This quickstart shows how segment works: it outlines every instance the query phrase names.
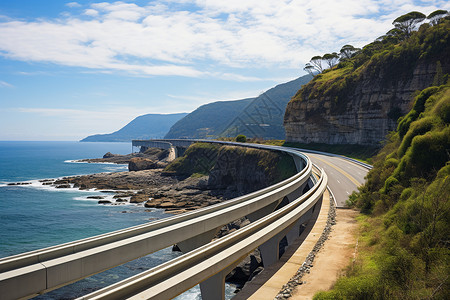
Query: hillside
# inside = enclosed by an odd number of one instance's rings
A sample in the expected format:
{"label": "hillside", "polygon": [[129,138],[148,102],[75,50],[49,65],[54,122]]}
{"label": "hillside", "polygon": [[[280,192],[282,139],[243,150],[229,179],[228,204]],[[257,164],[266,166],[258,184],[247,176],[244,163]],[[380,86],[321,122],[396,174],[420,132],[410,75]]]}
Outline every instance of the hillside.
{"label": "hillside", "polygon": [[442,82],[446,74],[450,72],[450,25],[448,20],[437,25],[424,24],[408,38],[399,42],[399,37],[389,34],[366,46],[353,57],[340,63],[318,75],[295,95],[287,106],[284,118],[287,142],[335,144],[355,144],[373,146],[379,146],[389,132],[395,130],[397,118],[407,113],[417,90],[422,90],[430,86],[435,82]]}
{"label": "hillside", "polygon": [[118,131],[108,134],[98,134],[89,136],[81,140],[81,142],[129,142],[134,139],[141,139],[162,138],[169,130],[172,125],[183,117],[187,115],[187,113],[179,113],[175,114],[148,114],[137,117]]}
{"label": "hillside", "polygon": [[269,139],[284,139],[283,116],[284,111],[287,104],[291,98],[303,84],[305,84],[313,77],[306,75],[289,82],[275,86],[259,96],[255,98],[231,101],[224,101],[207,104],[200,107],[176,123],[164,138],[211,138],[235,136],[239,134],[243,134],[249,137],[257,137]]}
{"label": "hillside", "polygon": [[242,134],[252,138],[277,139],[285,139],[285,131],[283,125],[283,117],[286,106],[289,101],[301,87],[312,79],[311,75],[306,75],[293,80],[276,86],[268,90],[257,97],[243,110],[238,114],[221,134],[222,137],[233,137]]}
{"label": "hillside", "polygon": [[202,138],[217,137],[236,116],[241,111],[252,102],[254,98],[231,101],[219,101],[203,105],[181,119],[172,126],[165,136],[165,138]]}
{"label": "hillside", "polygon": [[374,168],[369,172],[366,184],[360,188],[359,194],[352,195],[350,202],[368,215],[360,219],[362,231],[359,238],[358,259],[349,269],[346,276],[339,280],[332,291],[316,295],[314,299],[448,299],[450,294],[449,265],[450,250],[447,243],[450,232],[450,83],[437,87],[433,86],[422,91],[416,98],[412,109],[405,117],[400,119],[397,130],[389,136],[389,141],[375,158]]}

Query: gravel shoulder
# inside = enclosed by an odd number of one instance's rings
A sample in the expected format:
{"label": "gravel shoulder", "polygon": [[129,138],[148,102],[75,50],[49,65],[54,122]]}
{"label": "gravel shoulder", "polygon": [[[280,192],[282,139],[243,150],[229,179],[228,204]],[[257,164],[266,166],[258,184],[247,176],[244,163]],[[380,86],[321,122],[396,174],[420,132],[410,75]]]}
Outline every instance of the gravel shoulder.
{"label": "gravel shoulder", "polygon": [[315,293],[331,289],[337,280],[344,272],[347,266],[351,263],[354,258],[356,248],[358,224],[355,217],[360,213],[350,209],[336,209],[336,223],[332,228],[330,235],[324,245],[316,255],[314,261],[314,267],[310,269],[310,273],[304,275],[302,279],[303,284],[298,286],[291,298],[297,300],[312,299]]}

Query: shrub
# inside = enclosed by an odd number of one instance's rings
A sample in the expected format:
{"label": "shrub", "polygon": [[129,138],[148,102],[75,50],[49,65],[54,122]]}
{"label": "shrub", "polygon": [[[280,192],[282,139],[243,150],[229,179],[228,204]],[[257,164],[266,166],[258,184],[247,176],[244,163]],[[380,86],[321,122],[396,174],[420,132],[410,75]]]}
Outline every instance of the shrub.
{"label": "shrub", "polygon": [[235,138],[236,142],[238,142],[245,143],[247,140],[246,136],[244,135],[240,135],[236,136],[236,140]]}

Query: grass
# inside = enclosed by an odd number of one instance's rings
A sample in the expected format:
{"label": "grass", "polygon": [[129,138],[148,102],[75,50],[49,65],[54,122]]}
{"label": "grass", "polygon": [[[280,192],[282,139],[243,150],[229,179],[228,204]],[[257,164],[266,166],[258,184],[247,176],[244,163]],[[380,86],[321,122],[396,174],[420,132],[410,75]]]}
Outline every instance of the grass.
{"label": "grass", "polygon": [[301,143],[286,142],[282,145],[286,147],[300,148],[305,149],[326,152],[346,156],[357,160],[362,162],[372,164],[372,158],[378,151],[381,147],[370,146],[366,146],[354,144],[338,144],[334,145],[319,143],[311,143],[307,144]]}

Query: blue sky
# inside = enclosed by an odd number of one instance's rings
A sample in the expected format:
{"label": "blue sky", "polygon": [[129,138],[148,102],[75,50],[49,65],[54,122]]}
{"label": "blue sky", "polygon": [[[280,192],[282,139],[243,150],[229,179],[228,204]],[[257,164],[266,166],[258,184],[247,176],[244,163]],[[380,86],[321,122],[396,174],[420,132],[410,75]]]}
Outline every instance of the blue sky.
{"label": "blue sky", "polygon": [[303,66],[312,56],[337,51],[346,43],[361,47],[392,29],[392,19],[410,11],[417,10],[427,14],[437,9],[450,9],[449,1],[357,0],[169,0],[145,1],[112,1],[0,0],[0,140],[78,140],[92,134],[112,132],[119,129],[134,118],[142,114],[188,112],[205,103],[253,97],[273,86],[304,75]]}

